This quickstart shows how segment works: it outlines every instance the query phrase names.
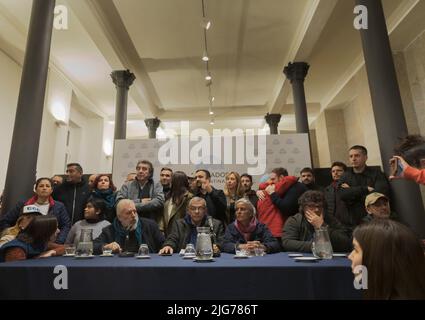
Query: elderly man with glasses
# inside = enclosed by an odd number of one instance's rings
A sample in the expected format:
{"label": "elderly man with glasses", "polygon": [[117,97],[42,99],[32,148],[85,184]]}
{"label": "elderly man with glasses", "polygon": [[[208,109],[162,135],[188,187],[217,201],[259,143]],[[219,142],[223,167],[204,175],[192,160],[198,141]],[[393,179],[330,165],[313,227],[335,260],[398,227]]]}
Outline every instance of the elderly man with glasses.
{"label": "elderly man with glasses", "polygon": [[214,219],[207,214],[207,205],[205,199],[198,197],[194,197],[189,202],[186,216],[182,219],[176,220],[172,227],[171,232],[164,243],[164,245],[158,254],[171,254],[174,252],[178,252],[182,249],[185,249],[187,244],[192,243],[196,248],[197,232],[197,227],[209,227],[212,231],[214,239],[213,249],[214,253],[218,253],[222,244],[224,233],[224,227],[221,221]]}

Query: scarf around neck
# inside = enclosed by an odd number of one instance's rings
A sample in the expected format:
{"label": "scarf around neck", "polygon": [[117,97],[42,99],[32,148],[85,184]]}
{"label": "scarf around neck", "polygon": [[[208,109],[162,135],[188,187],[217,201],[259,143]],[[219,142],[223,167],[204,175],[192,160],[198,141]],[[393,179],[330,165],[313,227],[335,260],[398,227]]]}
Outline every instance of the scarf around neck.
{"label": "scarf around neck", "polygon": [[131,228],[127,229],[122,226],[117,217],[116,217],[113,222],[113,226],[115,231],[115,241],[120,244],[124,244],[126,236],[132,231],[135,230],[135,234],[138,244],[138,245],[142,244],[142,226],[141,219],[137,216],[137,221],[135,227],[134,224]]}
{"label": "scarf around neck", "polygon": [[236,228],[243,236],[246,241],[249,241],[253,232],[255,231],[258,222],[257,219],[254,217],[253,217],[250,222],[248,226],[249,227],[246,227],[239,223],[238,223],[237,219],[234,223]]}

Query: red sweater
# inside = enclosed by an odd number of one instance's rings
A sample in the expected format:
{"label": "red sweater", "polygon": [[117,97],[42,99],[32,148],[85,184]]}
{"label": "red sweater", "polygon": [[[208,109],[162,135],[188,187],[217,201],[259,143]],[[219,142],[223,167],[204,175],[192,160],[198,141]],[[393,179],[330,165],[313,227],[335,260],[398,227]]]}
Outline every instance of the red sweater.
{"label": "red sweater", "polygon": [[[273,203],[269,194],[265,192],[266,196],[264,200],[259,200],[257,204],[257,217],[259,221],[267,226],[271,232],[274,237],[282,237],[282,232],[283,226],[286,220],[286,217],[284,217],[278,208]],[[275,184],[275,191],[281,198],[287,190],[293,185],[297,182],[297,178],[293,176],[285,176],[282,180]],[[260,183],[259,188],[260,190],[264,190],[267,186],[271,184],[270,182]]]}
{"label": "red sweater", "polygon": [[417,183],[420,184],[425,185],[425,169],[422,169],[422,170],[409,166],[407,166],[404,171],[404,177],[408,179],[413,180]]}

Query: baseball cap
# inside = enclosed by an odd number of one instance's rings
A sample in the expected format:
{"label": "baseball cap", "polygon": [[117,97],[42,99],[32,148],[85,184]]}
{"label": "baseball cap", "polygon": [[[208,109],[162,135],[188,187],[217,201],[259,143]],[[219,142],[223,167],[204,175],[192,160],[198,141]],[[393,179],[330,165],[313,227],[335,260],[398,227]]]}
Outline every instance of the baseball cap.
{"label": "baseball cap", "polygon": [[385,198],[385,199],[389,200],[388,197],[381,193],[375,192],[374,192],[370,194],[365,198],[365,207],[369,207],[367,206],[374,204],[377,200],[381,198]]}

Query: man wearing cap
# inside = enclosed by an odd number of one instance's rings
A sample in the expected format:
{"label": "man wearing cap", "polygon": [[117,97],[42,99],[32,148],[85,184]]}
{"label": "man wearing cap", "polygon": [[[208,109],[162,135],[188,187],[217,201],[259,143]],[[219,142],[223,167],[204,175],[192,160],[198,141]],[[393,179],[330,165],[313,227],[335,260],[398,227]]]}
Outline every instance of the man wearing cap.
{"label": "man wearing cap", "polygon": [[1,234],[0,243],[0,247],[6,243],[16,238],[19,232],[27,227],[34,217],[41,214],[40,210],[37,206],[33,205],[27,205],[22,208],[22,211],[15,225],[4,230]]}
{"label": "man wearing cap", "polygon": [[397,221],[397,217],[395,213],[391,211],[390,207],[389,200],[383,193],[374,192],[370,194],[365,198],[365,208],[368,213],[369,214],[362,219],[363,223],[372,221],[372,220],[377,218],[382,219],[387,219],[389,218]]}

